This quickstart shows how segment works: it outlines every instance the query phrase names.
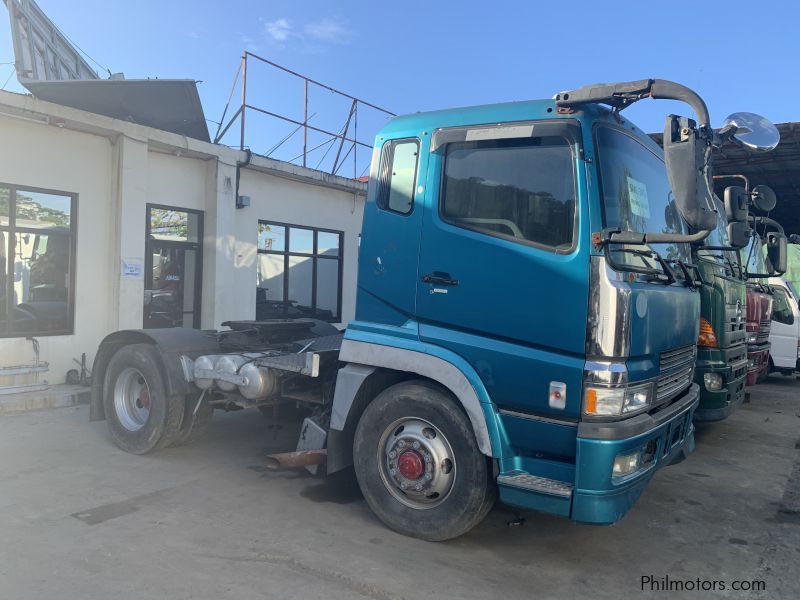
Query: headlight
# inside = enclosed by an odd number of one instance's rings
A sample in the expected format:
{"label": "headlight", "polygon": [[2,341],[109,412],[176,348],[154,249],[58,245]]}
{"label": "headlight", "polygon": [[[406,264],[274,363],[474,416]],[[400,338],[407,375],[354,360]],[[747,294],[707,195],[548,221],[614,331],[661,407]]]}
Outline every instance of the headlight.
{"label": "headlight", "polygon": [[643,385],[633,385],[626,387],[613,387],[587,386],[584,395],[584,413],[592,416],[619,416],[644,409],[650,404],[652,385],[648,383]]}
{"label": "headlight", "polygon": [[705,373],[703,377],[705,386],[708,391],[718,391],[722,388],[723,380],[721,375],[717,373]]}
{"label": "headlight", "polygon": [[641,451],[637,450],[636,452],[628,454],[621,454],[616,456],[613,465],[612,475],[616,477],[621,477],[634,472],[639,468],[641,455]]}
{"label": "headlight", "polygon": [[752,333],[748,333],[747,338],[747,343],[755,343],[757,340],[758,335],[756,331]]}

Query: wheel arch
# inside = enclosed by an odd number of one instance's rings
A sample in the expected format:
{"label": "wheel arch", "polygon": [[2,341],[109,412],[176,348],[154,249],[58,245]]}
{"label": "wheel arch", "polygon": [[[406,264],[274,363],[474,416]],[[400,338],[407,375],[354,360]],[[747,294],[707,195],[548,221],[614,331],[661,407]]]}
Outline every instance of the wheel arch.
{"label": "wheel arch", "polygon": [[340,360],[348,364],[339,370],[332,408],[328,445],[328,472],[334,472],[352,464],[352,446],[355,426],[368,403],[383,390],[399,382],[410,379],[422,379],[430,381],[442,387],[452,394],[469,418],[481,453],[489,457],[501,457],[500,446],[501,433],[495,409],[476,373],[469,373],[473,377],[468,378],[464,371],[468,366],[457,364],[464,361],[458,357],[442,357],[423,351],[345,339],[342,345]]}
{"label": "wheel arch", "polygon": [[92,371],[92,381],[90,403],[90,421],[104,420],[106,416],[103,404],[105,377],[108,365],[114,355],[123,347],[135,344],[149,344],[155,348],[160,357],[159,366],[167,387],[167,392],[171,395],[182,395],[192,391],[191,384],[184,379],[180,356],[184,355],[194,358],[203,354],[219,353],[219,345],[216,338],[203,331],[183,328],[139,330],[121,330],[108,335],[101,342],[95,355]]}

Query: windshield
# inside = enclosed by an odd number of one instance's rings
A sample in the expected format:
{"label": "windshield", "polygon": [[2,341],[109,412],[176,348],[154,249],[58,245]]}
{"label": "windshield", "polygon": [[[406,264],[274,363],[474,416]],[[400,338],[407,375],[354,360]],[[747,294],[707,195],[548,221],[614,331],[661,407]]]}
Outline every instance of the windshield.
{"label": "windshield", "polygon": [[699,258],[716,262],[723,265],[726,269],[726,272],[731,270],[732,266],[738,263],[735,253],[733,251],[713,250],[706,249],[712,247],[717,247],[730,246],[727,228],[728,223],[725,214],[724,204],[714,195],[714,200],[717,213],[717,222],[716,227],[703,242],[703,246],[697,248],[697,254]]}
{"label": "windshield", "polygon": [[[683,234],[687,233],[685,225],[678,212],[669,183],[663,159],[626,132],[606,126],[596,128],[596,140],[600,169],[604,227],[647,233],[670,233]],[[651,247],[667,259],[690,262],[690,249],[688,244],[651,244]],[[618,250],[613,260],[628,264],[657,266],[654,261]]]}

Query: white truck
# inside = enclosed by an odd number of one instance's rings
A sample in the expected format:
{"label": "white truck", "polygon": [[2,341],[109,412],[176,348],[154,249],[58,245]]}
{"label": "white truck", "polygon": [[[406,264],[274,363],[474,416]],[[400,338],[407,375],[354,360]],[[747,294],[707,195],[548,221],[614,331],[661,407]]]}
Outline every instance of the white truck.
{"label": "white truck", "polygon": [[796,371],[800,371],[800,297],[792,283],[781,277],[772,277],[768,281],[774,292],[774,304],[772,318],[772,324],[769,339],[771,343],[770,360],[770,372],[778,372],[787,375],[793,375]]}

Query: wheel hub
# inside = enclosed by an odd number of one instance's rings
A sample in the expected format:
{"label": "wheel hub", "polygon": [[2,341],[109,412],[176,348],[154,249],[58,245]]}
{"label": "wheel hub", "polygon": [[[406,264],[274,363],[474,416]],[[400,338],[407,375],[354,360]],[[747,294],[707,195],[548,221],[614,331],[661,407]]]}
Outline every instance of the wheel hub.
{"label": "wheel hub", "polygon": [[380,471],[383,482],[394,497],[408,506],[421,509],[430,508],[442,502],[451,491],[455,477],[455,458],[449,443],[441,431],[427,421],[416,418],[405,418],[392,423],[384,432],[380,439],[378,458],[381,467]]}
{"label": "wheel hub", "polygon": [[130,431],[137,431],[145,425],[150,415],[151,397],[149,386],[143,375],[136,369],[131,366],[122,370],[117,379],[113,391],[115,412],[119,422],[126,429]]}
{"label": "wheel hub", "polygon": [[398,463],[398,469],[401,475],[407,479],[412,480],[416,480],[420,478],[425,470],[424,461],[422,457],[417,451],[410,450],[404,452],[399,456]]}

